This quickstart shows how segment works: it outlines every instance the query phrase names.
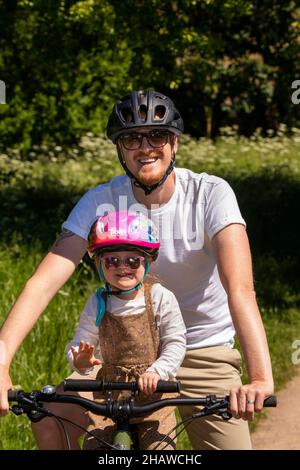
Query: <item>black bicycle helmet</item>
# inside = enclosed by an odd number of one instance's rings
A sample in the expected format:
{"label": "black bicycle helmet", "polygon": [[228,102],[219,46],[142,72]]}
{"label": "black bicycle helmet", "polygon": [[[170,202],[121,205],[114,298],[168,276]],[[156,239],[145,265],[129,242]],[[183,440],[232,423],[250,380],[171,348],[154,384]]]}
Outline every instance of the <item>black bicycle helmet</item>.
{"label": "black bicycle helmet", "polygon": [[115,143],[119,136],[125,131],[136,128],[153,126],[157,126],[167,128],[176,134],[181,134],[184,129],[183,121],[172,100],[166,96],[158,92],[149,90],[138,90],[130,93],[117,102],[113,109],[108,121],[107,128],[107,136]]}
{"label": "black bicycle helmet", "polygon": [[154,184],[149,186],[138,180],[134,174],[128,169],[123,156],[121,147],[118,142],[118,139],[121,134],[131,129],[145,127],[156,126],[170,130],[174,134],[178,135],[184,131],[183,121],[172,100],[166,96],[158,92],[149,90],[141,90],[137,91],[133,91],[116,103],[109,118],[107,126],[107,136],[117,145],[117,149],[119,160],[129,178],[132,180],[134,185],[142,189],[147,196],[164,183],[168,176],[174,170],[175,152],[173,152],[173,157],[163,177]]}

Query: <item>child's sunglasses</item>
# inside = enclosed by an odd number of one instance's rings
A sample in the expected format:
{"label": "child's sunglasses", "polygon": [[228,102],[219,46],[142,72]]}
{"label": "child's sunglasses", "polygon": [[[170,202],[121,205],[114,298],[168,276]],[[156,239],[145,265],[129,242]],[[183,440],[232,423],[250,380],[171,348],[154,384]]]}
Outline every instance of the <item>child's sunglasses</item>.
{"label": "child's sunglasses", "polygon": [[118,268],[119,267],[123,264],[131,269],[138,269],[141,265],[142,261],[144,261],[145,257],[143,256],[130,256],[123,258],[121,258],[117,256],[108,256],[102,258],[106,269],[114,268]]}

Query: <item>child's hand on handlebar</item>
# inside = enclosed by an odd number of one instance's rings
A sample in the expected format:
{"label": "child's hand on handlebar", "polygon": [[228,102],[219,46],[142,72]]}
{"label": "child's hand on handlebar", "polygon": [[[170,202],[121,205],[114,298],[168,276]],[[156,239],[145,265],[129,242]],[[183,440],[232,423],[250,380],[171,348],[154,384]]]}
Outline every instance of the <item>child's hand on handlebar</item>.
{"label": "child's hand on handlebar", "polygon": [[101,361],[94,356],[94,351],[95,347],[89,343],[85,343],[84,341],[80,341],[78,352],[76,348],[77,347],[72,346],[71,348],[73,355],[73,362],[75,367],[80,370],[90,368],[96,365],[102,364],[101,363]]}
{"label": "child's hand on handlebar", "polygon": [[161,380],[160,375],[154,372],[145,372],[139,377],[138,382],[139,390],[143,393],[147,395],[149,395],[153,394],[156,390],[158,381],[160,381]]}

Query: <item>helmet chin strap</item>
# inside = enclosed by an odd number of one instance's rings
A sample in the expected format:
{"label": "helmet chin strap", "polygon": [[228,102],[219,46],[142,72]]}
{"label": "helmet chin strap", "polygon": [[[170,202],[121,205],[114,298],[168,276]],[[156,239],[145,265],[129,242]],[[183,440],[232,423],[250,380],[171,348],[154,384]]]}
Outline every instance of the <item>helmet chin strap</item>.
{"label": "helmet chin strap", "polygon": [[124,295],[133,292],[142,288],[142,284],[140,281],[135,287],[130,289],[124,290],[113,290],[110,285],[106,283],[104,291],[106,293],[109,295]]}
{"label": "helmet chin strap", "polygon": [[175,152],[173,153],[173,157],[164,175],[158,182],[154,184],[149,186],[144,184],[136,178],[126,165],[122,152],[118,144],[117,145],[117,149],[119,160],[127,175],[133,182],[133,185],[136,187],[141,188],[144,192],[146,196],[150,194],[164,183],[169,175],[173,170],[174,169],[175,157]]}

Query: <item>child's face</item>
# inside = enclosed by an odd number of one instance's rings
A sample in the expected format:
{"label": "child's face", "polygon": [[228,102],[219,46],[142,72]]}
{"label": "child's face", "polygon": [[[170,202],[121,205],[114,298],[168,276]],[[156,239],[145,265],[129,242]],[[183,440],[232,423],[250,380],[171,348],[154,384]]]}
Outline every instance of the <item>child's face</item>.
{"label": "child's face", "polygon": [[101,260],[101,266],[106,280],[111,286],[116,288],[119,290],[127,290],[135,287],[138,283],[142,281],[145,271],[145,259],[141,253],[134,251],[123,251],[107,252],[102,255]]}

